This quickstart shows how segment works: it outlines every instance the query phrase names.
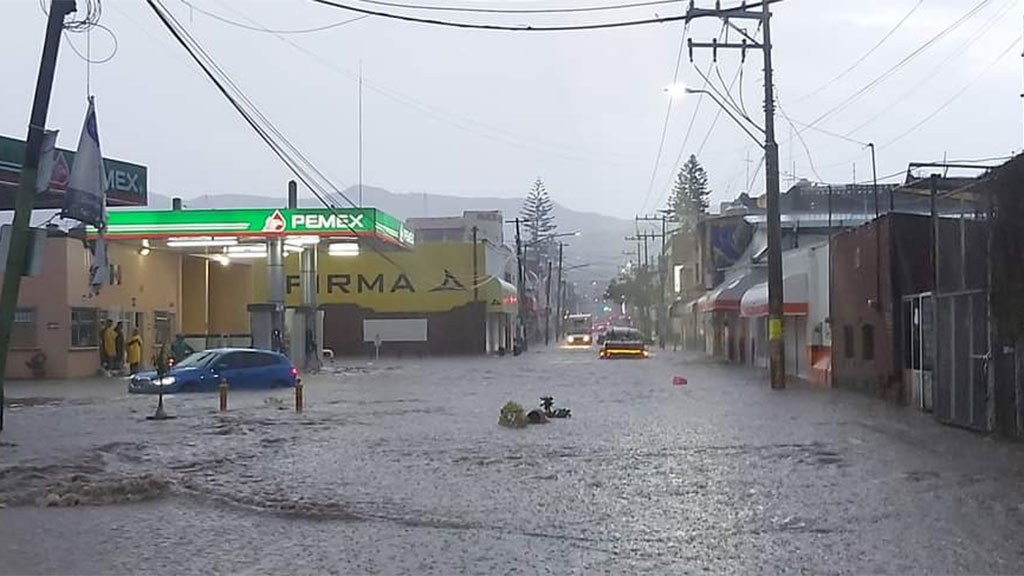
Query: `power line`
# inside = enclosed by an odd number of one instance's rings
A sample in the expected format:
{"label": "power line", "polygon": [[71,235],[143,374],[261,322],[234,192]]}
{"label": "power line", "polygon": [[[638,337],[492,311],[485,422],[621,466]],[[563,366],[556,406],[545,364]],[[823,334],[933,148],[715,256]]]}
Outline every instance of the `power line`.
{"label": "power line", "polygon": [[965,86],[954,94],[937,108],[925,117],[905,131],[884,144],[879,146],[879,149],[888,147],[914,132],[943,111],[950,105],[971,88],[994,67],[1012,50],[1021,42],[1022,36],[1018,35],[1009,46],[1005,49],[984,69],[977,75]]}
{"label": "power line", "polygon": [[[626,159],[595,156],[584,150],[579,150],[565,145],[537,140],[531,141],[516,133],[460,116],[438,107],[419,101],[412,97],[377,84],[363,76],[364,86],[376,93],[397,103],[414,109],[436,120],[477,136],[495,141],[510,146],[529,150],[549,156],[571,161],[623,165],[628,164]],[[306,48],[284,35],[273,34],[281,41],[332,70],[345,76],[353,81],[357,81],[357,74]],[[242,13],[239,14],[261,30],[271,31],[252,18]]]}
{"label": "power line", "polygon": [[458,22],[398,14],[383,11],[373,10],[340,3],[330,0],[310,0],[318,4],[368,15],[408,22],[439,26],[467,29],[520,32],[551,32],[611,29],[663,23],[684,20],[688,19],[685,14],[637,20],[610,22],[584,25],[525,26],[513,26],[490,24],[480,24],[465,22]]}
{"label": "power line", "polygon": [[271,29],[260,27],[251,26],[225,17],[197,6],[189,0],[178,0],[193,10],[226,24],[252,31],[276,34],[304,34],[320,32],[340,27],[370,17],[365,15],[325,25],[301,29]]}
{"label": "power line", "polygon": [[919,0],[879,41],[847,68],[831,79],[817,88],[797,99],[794,103],[798,103],[806,100],[818,94],[827,89],[854,70],[875,52],[900,29],[907,20],[918,10],[925,0]]}
{"label": "power line", "polygon": [[[670,93],[668,100],[655,161],[653,165],[648,187],[643,201],[641,211],[645,210],[651,194],[653,190],[656,177],[660,163],[666,138],[668,128],[674,99]],[[672,86],[677,85],[679,70],[681,64],[689,22],[687,22],[683,27],[673,73]]]}
{"label": "power line", "polygon": [[957,29],[993,1],[991,0],[981,0],[966,13],[885,71],[870,82],[815,119],[810,124],[815,126],[829,117],[842,110],[886,80],[947,35]]}
{"label": "power line", "polygon": [[607,11],[670,4],[678,4],[679,0],[653,0],[614,5],[567,8],[542,8],[536,9],[514,8],[485,8],[421,5],[381,0],[358,0],[364,3],[383,6],[418,10],[475,13],[502,14],[557,14]]}
{"label": "power line", "polygon": [[[286,147],[314,172],[354,207],[354,203],[343,194],[291,144],[255,106],[203,48],[166,9],[159,0],[146,0],[148,4],[175,39],[186,51],[200,67],[207,77],[250,126],[287,167],[293,172],[324,206],[335,212],[337,207],[327,201],[315,180],[299,162],[288,154]],[[369,247],[383,259],[404,272],[404,268],[370,242]],[[346,219],[341,219],[349,230],[355,232]],[[278,136],[284,145],[274,139],[271,134]]]}
{"label": "power line", "polygon": [[[1002,21],[1003,17],[1018,4],[1018,0],[1007,0],[1002,10],[997,12],[970,37],[952,50],[950,54],[924,75],[925,80],[921,82],[915,82],[911,88],[893,100],[897,102],[905,101],[912,94],[927,84],[928,80],[943,76],[943,72],[949,62],[962,55],[981,38],[986,37],[986,33],[996,24]],[[847,136],[855,133],[876,121],[895,108],[891,106],[885,106],[877,113],[853,128],[846,131]]]}

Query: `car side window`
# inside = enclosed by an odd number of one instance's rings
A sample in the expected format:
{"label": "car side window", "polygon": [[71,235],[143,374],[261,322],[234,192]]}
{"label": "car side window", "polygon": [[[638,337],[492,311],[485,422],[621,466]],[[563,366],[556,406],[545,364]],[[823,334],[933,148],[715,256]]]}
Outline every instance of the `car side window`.
{"label": "car side window", "polygon": [[246,362],[243,353],[234,352],[224,355],[217,363],[217,365],[221,365],[228,369],[236,369],[245,368],[247,363]]}
{"label": "car side window", "polygon": [[265,367],[274,365],[278,363],[277,357],[270,354],[252,351],[254,352],[246,352],[246,363],[248,367],[256,368],[257,367]]}

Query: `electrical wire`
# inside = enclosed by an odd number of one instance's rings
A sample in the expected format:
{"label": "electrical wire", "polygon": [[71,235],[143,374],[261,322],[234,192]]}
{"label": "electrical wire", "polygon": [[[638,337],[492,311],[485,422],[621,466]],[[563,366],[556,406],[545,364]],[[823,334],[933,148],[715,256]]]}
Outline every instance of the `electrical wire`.
{"label": "electrical wire", "polygon": [[809,148],[802,134],[796,127],[793,122],[783,108],[777,90],[776,93],[776,105],[782,115],[793,130],[801,145],[804,150],[806,156],[811,170],[815,177],[820,182],[824,182],[824,180],[818,172]]}
{"label": "electrical wire", "polygon": [[90,54],[83,54],[75,45],[71,40],[70,36],[65,31],[65,39],[73,52],[81,59],[89,64],[103,64],[112,60],[118,52],[119,44],[117,37],[111,29],[104,25],[95,22],[92,27],[104,30],[111,37],[113,44],[110,54],[104,58],[96,59],[92,59]]}
{"label": "electrical wire", "polygon": [[[338,216],[337,207],[327,199],[328,193],[320,188],[323,182],[353,207],[358,207],[346,196],[281,133],[219,66],[198,42],[164,6],[159,0],[145,0],[175,39],[199,66],[207,77],[257,134],[289,169],[313,194],[321,203]],[[372,243],[368,243],[368,247],[401,273],[408,275],[407,269],[394,260],[385,252]],[[491,274],[483,282],[475,283],[470,287],[477,288],[497,278]],[[351,232],[356,232],[346,219],[340,219]],[[322,181],[319,185],[316,176]]]}
{"label": "electrical wire", "polygon": [[429,11],[499,14],[551,14],[574,13],[608,11],[669,4],[679,4],[679,0],[652,0],[622,4],[599,6],[591,6],[571,8],[541,8],[537,9],[521,8],[487,8],[444,6],[420,5],[382,0],[358,0],[362,3],[390,7]]}
{"label": "electrical wire", "polygon": [[[255,106],[187,31],[159,0],[146,0],[149,6],[172,35],[200,67],[206,76],[283,163],[293,172],[324,206],[337,214],[336,207],[327,200],[320,186],[302,164],[305,164],[354,207],[354,203],[343,194],[285,138]],[[404,272],[404,268],[370,242],[370,248],[399,270]],[[351,232],[356,232],[346,219],[340,219]],[[289,150],[299,159],[293,158],[288,152]],[[275,134],[282,142],[274,139]]]}
{"label": "electrical wire", "polygon": [[[590,162],[605,165],[610,164],[627,165],[626,160],[603,157],[591,157],[590,153],[559,144],[536,140],[528,140],[521,135],[467,118],[462,117],[445,110],[417,100],[394,90],[386,88],[363,76],[364,87],[396,103],[416,110],[436,120],[477,136],[495,141],[510,146],[529,150],[543,154],[547,157],[556,157],[564,160]],[[276,38],[328,68],[347,77],[353,81],[357,81],[358,74],[302,46],[286,36],[274,34]],[[270,30],[261,26],[259,22],[244,14],[239,15],[263,30]]]}
{"label": "electrical wire", "polygon": [[[648,187],[641,206],[641,212],[645,212],[650,197],[653,190],[665,143],[668,127],[670,122],[671,114],[674,99],[670,94],[669,96],[654,164],[652,169]],[[678,81],[678,76],[684,50],[687,33],[689,26],[689,21],[683,27],[673,73],[672,86],[676,85]]]}
{"label": "electrical wire", "polygon": [[1012,50],[1019,44],[1024,36],[1018,35],[997,57],[966,85],[960,90],[955,93],[938,107],[918,122],[894,138],[879,146],[878,149],[886,148],[908,136],[928,122],[943,111],[971,88],[973,87]]}
{"label": "electrical wire", "polygon": [[854,92],[835,106],[820,115],[809,124],[814,126],[844,109],[869,92],[896,73],[943,38],[961,26],[992,2],[992,0],[981,0],[966,13],[886,70],[864,86]]}
{"label": "electrical wire", "polygon": [[310,0],[315,3],[331,7],[368,15],[414,23],[465,29],[520,32],[557,32],[611,29],[663,23],[683,20],[687,20],[688,16],[684,14],[636,20],[599,23],[582,25],[526,26],[512,26],[492,24],[479,24],[467,22],[459,22],[419,17],[363,8],[330,0]]}
{"label": "electrical wire", "polygon": [[[943,72],[946,68],[949,62],[967,53],[967,49],[974,45],[977,41],[986,36],[987,32],[996,24],[1002,21],[1006,14],[1018,4],[1018,0],[1007,0],[1003,7],[999,10],[970,37],[962,43],[952,49],[950,54],[924,75],[924,81],[914,83],[911,88],[892,101],[901,102],[906,101],[915,92],[927,84],[928,80],[944,76]],[[896,108],[891,106],[885,106],[876,114],[846,132],[847,136],[855,133],[878,120]]]}
{"label": "electrical wire", "polygon": [[260,27],[251,26],[225,17],[197,6],[189,0],[178,0],[191,9],[226,24],[252,31],[276,34],[306,34],[320,32],[344,26],[370,17],[371,16],[365,15],[325,25],[301,29],[271,29]]}
{"label": "electrical wire", "polygon": [[921,6],[926,0],[919,0],[879,41],[847,68],[831,79],[817,88],[795,100],[794,103],[802,102],[818,94],[827,89],[846,76],[854,70],[875,52],[899,30]]}

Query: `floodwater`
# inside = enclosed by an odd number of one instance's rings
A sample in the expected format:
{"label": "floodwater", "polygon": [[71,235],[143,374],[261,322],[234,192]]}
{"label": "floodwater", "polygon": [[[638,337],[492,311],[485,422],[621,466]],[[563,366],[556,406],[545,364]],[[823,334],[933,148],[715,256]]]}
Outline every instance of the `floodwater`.
{"label": "floodwater", "polygon": [[[306,378],[306,411],[296,415],[289,390],[231,392],[227,414],[217,414],[217,394],[177,395],[166,399],[173,421],[148,422],[156,397],[127,395],[119,381],[12,385],[7,425],[0,444],[0,573],[506,573],[1024,573],[1024,447],[936,424],[929,416],[843,391],[796,388],[771,392],[763,374],[662,351],[649,361],[601,361],[590,351],[545,349],[515,358],[340,361],[327,373]],[[572,411],[572,418],[516,430],[497,426],[498,411],[507,399],[534,408],[545,394]],[[673,375],[687,376],[687,386],[672,386]]]}

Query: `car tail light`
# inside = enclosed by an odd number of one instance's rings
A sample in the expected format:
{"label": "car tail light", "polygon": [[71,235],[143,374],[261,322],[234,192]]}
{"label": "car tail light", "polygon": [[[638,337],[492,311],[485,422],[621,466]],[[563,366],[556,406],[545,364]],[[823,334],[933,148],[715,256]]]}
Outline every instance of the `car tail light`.
{"label": "car tail light", "polygon": [[298,376],[299,372],[299,371],[296,367],[292,367],[290,371],[292,376]]}

